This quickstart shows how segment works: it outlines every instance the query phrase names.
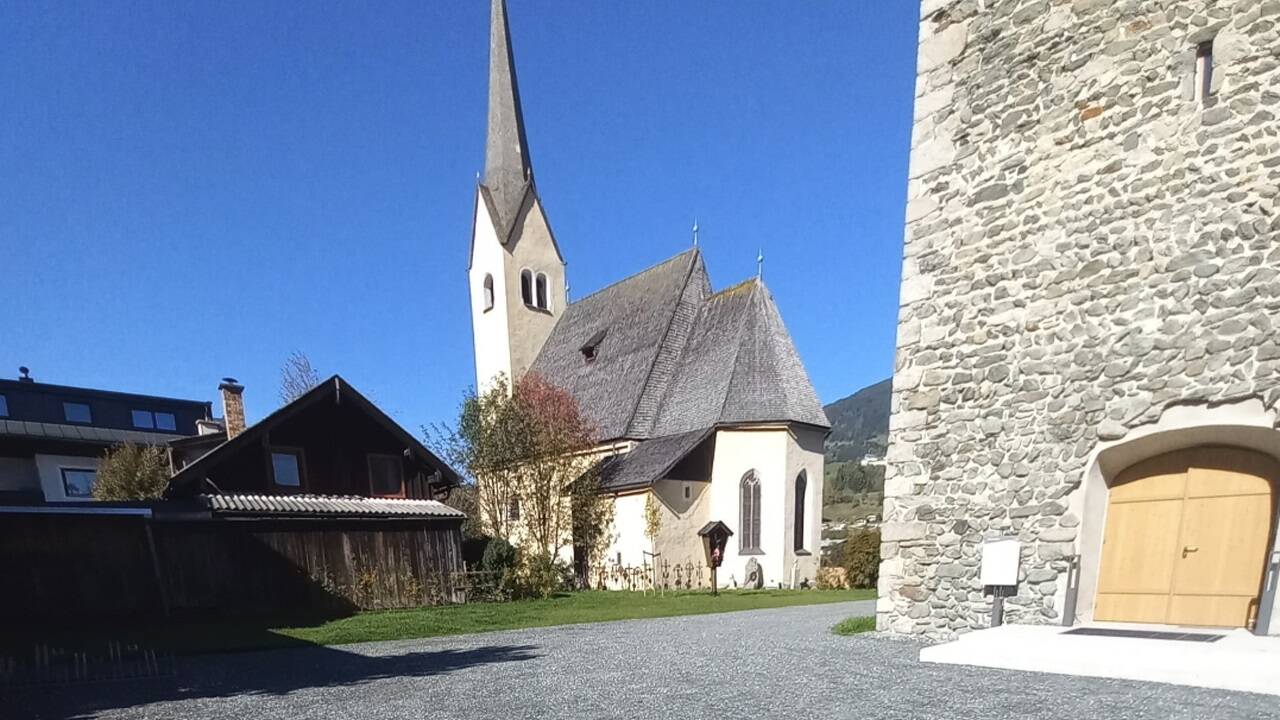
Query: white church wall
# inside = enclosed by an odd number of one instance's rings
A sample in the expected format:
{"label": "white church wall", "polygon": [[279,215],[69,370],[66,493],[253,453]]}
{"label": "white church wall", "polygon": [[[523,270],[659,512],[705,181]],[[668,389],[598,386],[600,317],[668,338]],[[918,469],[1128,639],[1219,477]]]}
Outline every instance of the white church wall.
{"label": "white church wall", "polygon": [[[476,197],[471,264],[468,277],[471,306],[477,390],[482,392],[496,374],[502,373],[511,379],[508,298],[508,286],[505,280],[507,261],[506,252],[498,241],[490,216],[481,199]],[[485,311],[484,279],[487,274],[493,277],[493,307]]]}
{"label": "white church wall", "polygon": [[[813,582],[816,578],[820,561],[820,546],[821,520],[825,462],[824,447],[826,431],[814,428],[797,428],[788,436],[787,451],[786,555],[784,563],[787,574],[785,581],[788,585],[806,579]],[[797,479],[802,471],[806,474],[803,551],[797,552],[795,546],[796,503],[795,498]]]}
{"label": "white church wall", "polygon": [[[655,484],[653,491],[658,502],[661,523],[654,547],[660,558],[674,564],[705,565],[707,560],[702,538],[696,534],[710,519],[711,495],[709,483],[677,480],[661,480]],[[685,498],[686,488],[690,497]]]}
{"label": "white church wall", "polygon": [[620,563],[624,566],[641,566],[646,560],[645,552],[652,552],[652,544],[644,533],[644,513],[648,490],[614,497],[614,513],[611,532],[611,542],[605,558],[607,563]]}
{"label": "white church wall", "polygon": [[[718,578],[722,587],[735,580],[741,585],[749,559],[754,557],[761,566],[766,586],[787,582],[789,574],[784,568],[786,548],[787,450],[789,434],[784,427],[760,429],[727,429],[717,431],[711,488],[711,504],[708,521],[724,521],[735,534],[729,541]],[[741,528],[739,487],[743,475],[751,469],[757,470],[761,483],[761,554],[746,555],[740,554]]]}

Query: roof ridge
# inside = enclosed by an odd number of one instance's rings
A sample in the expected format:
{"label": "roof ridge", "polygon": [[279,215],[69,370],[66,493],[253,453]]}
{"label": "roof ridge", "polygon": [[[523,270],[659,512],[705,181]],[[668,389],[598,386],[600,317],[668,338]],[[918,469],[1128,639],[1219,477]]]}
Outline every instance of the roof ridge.
{"label": "roof ridge", "polygon": [[690,248],[637,272],[613,282],[586,295],[568,304],[575,305],[602,293],[657,269],[670,263],[689,253],[701,254],[698,248]]}
{"label": "roof ridge", "polygon": [[[654,354],[644,378],[644,383],[631,409],[627,428],[629,432],[634,428],[637,412],[644,401],[663,350],[666,346],[677,317],[686,292],[699,264],[700,255],[693,247],[694,253],[693,258],[685,272],[684,280],[677,295],[675,304],[668,318],[657,350]],[[667,393],[667,388],[663,387],[661,391],[661,396],[655,400],[655,407],[653,413],[656,416]],[[645,432],[646,438],[652,429],[654,418],[650,418],[649,427]],[[677,363],[684,352],[683,345],[675,359]]]}
{"label": "roof ridge", "polygon": [[[733,354],[732,368],[724,394],[719,403],[720,407],[716,415],[716,423],[724,420],[725,411],[731,395],[734,384],[734,379],[737,375],[739,370],[739,361],[742,349],[742,336],[743,330],[749,318],[754,316],[750,313],[746,313],[739,319],[736,338],[734,345]],[[744,285],[750,281],[746,281],[737,285]],[[750,295],[754,298],[755,294],[753,290]]]}

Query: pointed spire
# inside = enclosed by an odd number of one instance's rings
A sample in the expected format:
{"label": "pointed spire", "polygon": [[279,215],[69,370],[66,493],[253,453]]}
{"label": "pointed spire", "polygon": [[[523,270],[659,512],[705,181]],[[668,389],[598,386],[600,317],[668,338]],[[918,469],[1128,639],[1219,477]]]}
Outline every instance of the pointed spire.
{"label": "pointed spire", "polygon": [[757,263],[757,278],[762,280],[763,272],[763,268],[764,258],[762,248],[758,250]]}
{"label": "pointed spire", "polygon": [[488,127],[483,185],[488,188],[503,224],[511,223],[523,199],[525,184],[532,181],[532,173],[519,96],[505,0],[492,0],[489,88]]}
{"label": "pointed spire", "polygon": [[699,228],[696,216],[695,216],[692,228],[692,240],[693,246],[697,247],[699,243]]}

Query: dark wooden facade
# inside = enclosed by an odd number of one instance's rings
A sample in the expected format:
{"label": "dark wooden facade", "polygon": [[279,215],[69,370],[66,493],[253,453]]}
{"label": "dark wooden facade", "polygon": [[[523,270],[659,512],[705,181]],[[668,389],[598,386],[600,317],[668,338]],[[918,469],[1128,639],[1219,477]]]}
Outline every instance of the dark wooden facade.
{"label": "dark wooden facade", "polygon": [[356,519],[347,518],[159,519],[136,515],[67,514],[0,514],[0,563],[9,591],[0,594],[0,623],[11,624],[36,620],[77,621],[116,617],[255,615],[290,615],[423,606],[454,600],[454,575],[462,570],[460,518]]}
{"label": "dark wooden facade", "polygon": [[[417,499],[439,499],[461,480],[453,470],[337,375],[210,452],[200,447],[198,458],[182,456],[179,446],[175,445],[175,463],[178,467],[167,497],[189,497],[197,493],[290,494],[377,496]],[[372,485],[370,458],[376,456],[399,462],[403,480],[399,492],[378,492]],[[272,452],[292,453],[300,457],[301,483],[294,487],[276,482],[272,470]]]}

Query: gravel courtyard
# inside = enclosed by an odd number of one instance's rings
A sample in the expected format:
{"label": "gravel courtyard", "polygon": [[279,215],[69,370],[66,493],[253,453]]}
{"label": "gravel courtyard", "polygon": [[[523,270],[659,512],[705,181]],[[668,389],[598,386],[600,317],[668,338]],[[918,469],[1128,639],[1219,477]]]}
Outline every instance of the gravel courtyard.
{"label": "gravel courtyard", "polygon": [[87,717],[176,719],[253,718],[529,718],[562,717],[625,718],[719,717],[738,718],[958,718],[1187,719],[1280,717],[1278,698],[1150,684],[919,664],[916,644],[873,637],[837,637],[828,628],[845,617],[872,613],[871,601],[711,615],[536,629],[437,639],[193,658],[180,661],[178,678],[0,693],[0,717],[72,718]]}

